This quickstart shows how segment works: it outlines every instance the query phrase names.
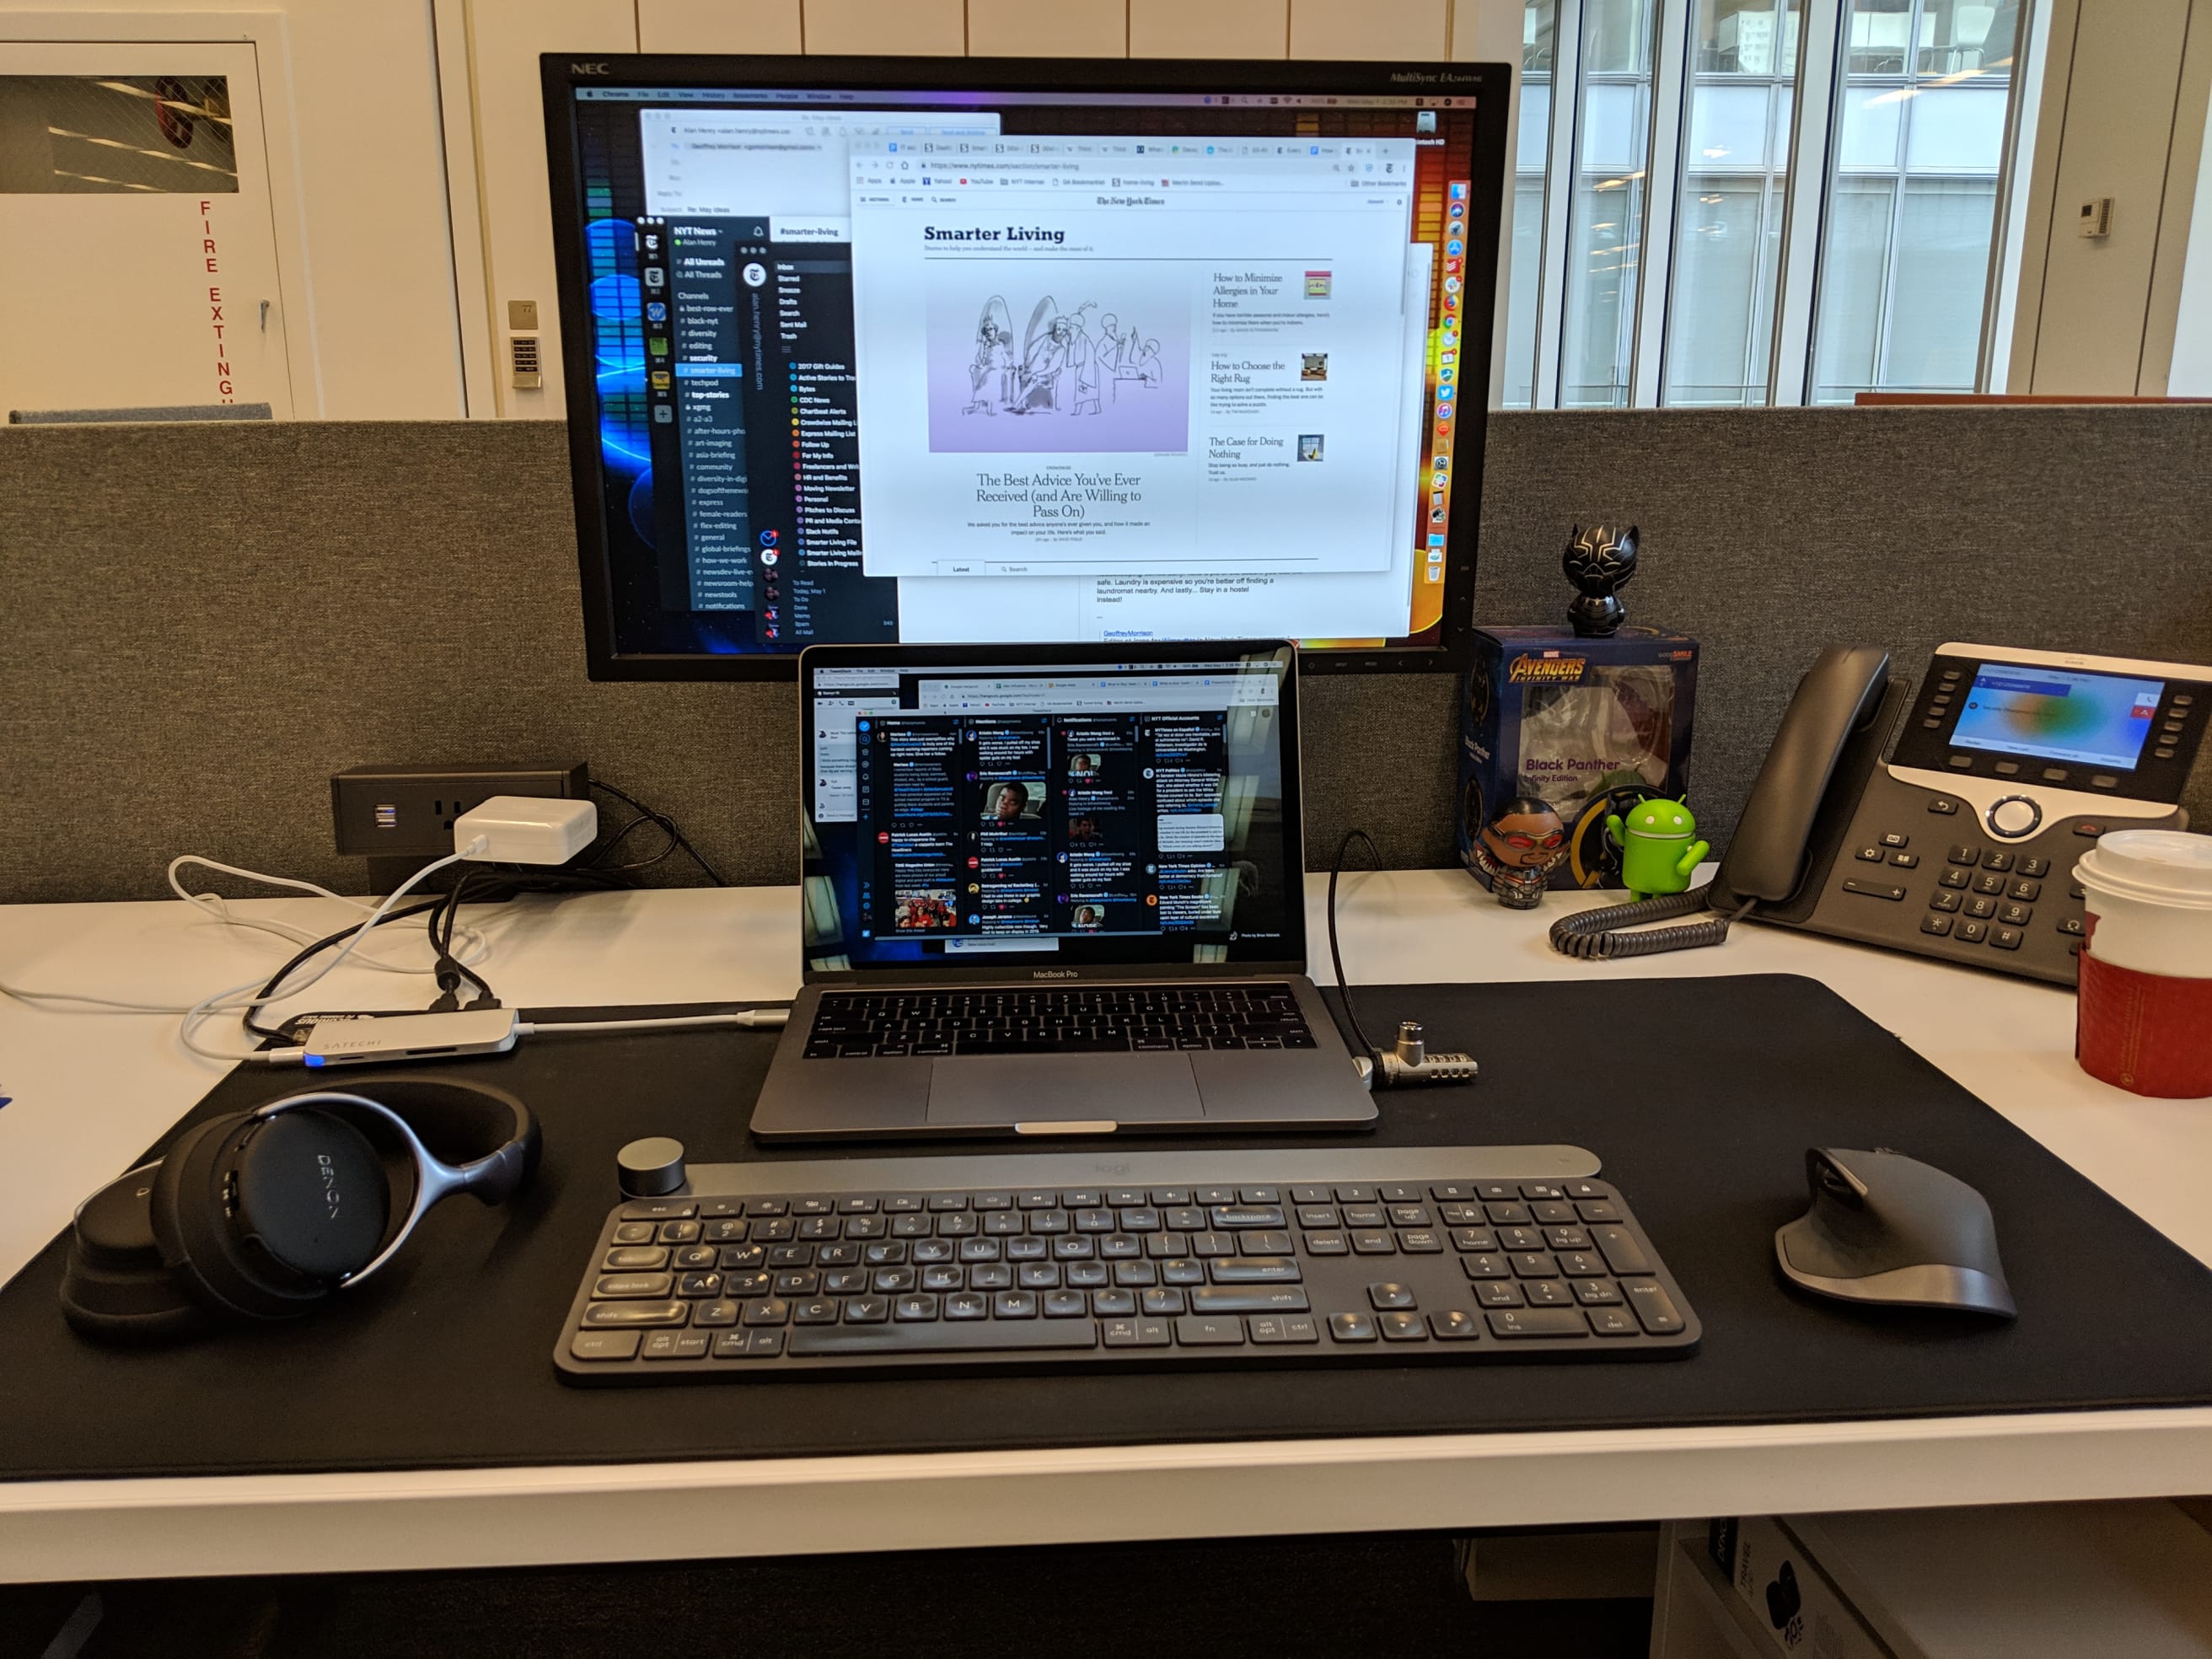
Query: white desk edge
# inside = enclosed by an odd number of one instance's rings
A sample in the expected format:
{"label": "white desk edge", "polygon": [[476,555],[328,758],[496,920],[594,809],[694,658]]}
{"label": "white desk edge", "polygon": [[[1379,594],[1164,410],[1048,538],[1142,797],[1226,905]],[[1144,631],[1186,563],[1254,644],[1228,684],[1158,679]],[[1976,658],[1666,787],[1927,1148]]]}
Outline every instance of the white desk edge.
{"label": "white desk edge", "polygon": [[[0,1482],[0,1581],[495,1565],[1329,1530],[1421,1528],[2186,1494],[2212,1491],[2212,1407],[1450,1437],[1376,1437],[1012,1451],[283,1475]],[[1742,927],[1725,949],[1591,967],[1556,957],[1540,936],[1560,897],[1534,918],[1505,914],[1456,871],[1347,877],[1340,922],[1354,983],[1789,972],[1819,977],[2201,1259],[2212,1261],[2212,1214],[2199,1182],[2212,1162],[2212,1111],[2203,1103],[2145,1101],[2087,1079],[2070,1060],[2072,997],[2051,988],[1765,928]],[[172,1018],[45,1014],[0,998],[0,1272],[13,1274],[65,1223],[73,1204],[161,1134],[221,1073],[177,1048]],[[495,949],[485,968],[511,1005],[540,1006],[781,999],[797,982],[793,889],[599,894],[484,912]],[[282,960],[277,940],[222,928],[173,902],[0,908],[0,978],[124,998],[186,1001]],[[422,982],[344,969],[309,995],[317,1007],[405,1006]],[[258,912],[338,925],[334,905],[270,900]],[[1326,981],[1317,877],[1308,886],[1311,955]],[[1490,1033],[1431,1033],[1481,1054]]]}

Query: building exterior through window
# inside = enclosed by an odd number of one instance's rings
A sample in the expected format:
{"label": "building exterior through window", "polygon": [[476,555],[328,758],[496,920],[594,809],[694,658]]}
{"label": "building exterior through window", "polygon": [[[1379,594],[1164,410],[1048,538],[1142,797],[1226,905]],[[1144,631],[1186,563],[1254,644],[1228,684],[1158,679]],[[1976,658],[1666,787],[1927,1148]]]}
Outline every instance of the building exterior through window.
{"label": "building exterior through window", "polygon": [[1861,391],[1972,391],[1986,387],[2005,193],[2015,160],[2027,151],[2016,94],[2033,0],[1526,0],[1502,395],[1504,408],[1699,407],[1848,403]]}

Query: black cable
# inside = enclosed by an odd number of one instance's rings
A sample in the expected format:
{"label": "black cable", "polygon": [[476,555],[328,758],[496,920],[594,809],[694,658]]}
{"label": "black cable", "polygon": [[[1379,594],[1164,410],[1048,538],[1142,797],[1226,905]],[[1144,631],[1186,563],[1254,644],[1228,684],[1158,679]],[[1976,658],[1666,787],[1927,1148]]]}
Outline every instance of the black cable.
{"label": "black cable", "polygon": [[[629,793],[600,779],[592,779],[591,787],[602,791],[629,805],[643,817],[660,825],[670,836],[673,847],[681,848],[716,886],[729,886],[729,883],[685,836],[672,817],[647,806]],[[633,825],[625,827],[625,835]],[[646,863],[659,862],[657,858]]]}
{"label": "black cable", "polygon": [[[255,1003],[270,996],[285,978],[297,968],[323,951],[337,946],[361,929],[358,922],[306,946],[276,971],[263,987]],[[435,911],[445,901],[441,898],[404,908],[377,918],[378,926]],[[250,1032],[266,1040],[285,1040],[286,1032],[262,1025],[255,1019],[256,1007],[248,1007],[242,1015],[242,1022]]]}
{"label": "black cable", "polygon": [[[603,839],[590,861],[588,867],[612,872],[625,872],[649,867],[664,860],[678,849],[679,842],[665,817],[656,813],[641,813],[632,818],[619,830]],[[650,823],[669,836],[664,848],[647,858],[616,864],[607,863],[609,854],[639,828]]]}
{"label": "black cable", "polygon": [[1337,924],[1337,889],[1346,854],[1355,841],[1364,844],[1378,872],[1382,866],[1381,854],[1371,838],[1364,830],[1355,829],[1348,831],[1339,846],[1330,871],[1326,908],[1327,928],[1332,965],[1345,1012],[1361,1054],[1372,1057],[1380,1052],[1366,1037],[1356,1014],[1351,988],[1345,976],[1339,946]]}
{"label": "black cable", "polygon": [[453,948],[459,908],[472,895],[481,902],[501,902],[525,893],[616,890],[635,885],[612,870],[602,871],[588,866],[554,868],[474,865],[462,873],[428,924],[430,943],[438,956],[433,969],[441,994],[430,1012],[447,1012],[459,1007],[459,981],[464,978],[476,985],[479,994],[466,1005],[470,1008],[497,1008],[501,1005],[486,977],[460,959]]}
{"label": "black cable", "polygon": [[1686,891],[1568,915],[1555,921],[1549,931],[1550,944],[1558,951],[1583,960],[1606,960],[1720,945],[1726,940],[1731,925],[1747,913],[1754,901],[1747,901],[1732,914],[1707,915],[1698,921],[1642,933],[1620,930],[1710,910],[1711,882],[1705,885]]}
{"label": "black cable", "polygon": [[[601,843],[592,863],[563,869],[526,870],[478,865],[463,870],[447,894],[380,916],[375,926],[427,915],[426,935],[437,957],[433,969],[441,994],[438,1002],[457,1006],[460,980],[472,981],[481,994],[471,1006],[499,1006],[489,981],[454,955],[453,943],[460,907],[472,888],[483,902],[495,902],[527,892],[584,889],[607,890],[634,885],[624,874],[659,863],[680,848],[717,886],[730,884],[685,836],[672,818],[649,807],[616,786],[595,780],[592,785],[631,806],[638,815]],[[639,827],[650,822],[669,836],[669,846],[648,858],[607,866],[599,861]],[[256,1001],[269,997],[290,973],[320,952],[337,946],[360,930],[358,922],[302,948],[264,983]],[[247,1030],[264,1040],[288,1041],[288,1031],[260,1024],[251,1007],[240,1016]]]}
{"label": "black cable", "polygon": [[470,1001],[469,1007],[496,1008],[501,1005],[487,980],[456,957],[452,945],[459,912],[469,887],[480,878],[480,867],[464,869],[425,927],[437,956],[432,970],[441,995],[432,1004],[430,1012],[451,1012],[459,1008],[460,981],[465,978],[477,986],[479,994]]}

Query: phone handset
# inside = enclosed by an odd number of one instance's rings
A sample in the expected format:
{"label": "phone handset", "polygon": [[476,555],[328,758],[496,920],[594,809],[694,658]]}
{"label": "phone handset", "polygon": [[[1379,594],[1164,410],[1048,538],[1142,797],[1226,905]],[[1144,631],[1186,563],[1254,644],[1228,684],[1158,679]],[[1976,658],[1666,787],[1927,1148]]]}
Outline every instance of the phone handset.
{"label": "phone handset", "polygon": [[[1798,685],[1753,786],[1734,838],[1712,882],[1687,892],[1572,915],[1553,924],[1550,936],[1553,948],[1583,959],[1639,955],[1720,944],[1732,923],[1759,902],[1780,902],[1796,891],[1803,878],[1815,823],[1847,743],[1877,712],[1887,684],[1888,653],[1877,647],[1825,647]],[[1696,921],[1647,933],[1618,930],[1710,911]]]}
{"label": "phone handset", "polygon": [[1711,886],[1713,908],[1729,910],[1747,901],[1778,902],[1796,894],[1802,878],[1814,823],[1846,744],[1875,713],[1887,687],[1889,654],[1876,647],[1829,647],[1823,649],[1803,678],[1787,708]]}

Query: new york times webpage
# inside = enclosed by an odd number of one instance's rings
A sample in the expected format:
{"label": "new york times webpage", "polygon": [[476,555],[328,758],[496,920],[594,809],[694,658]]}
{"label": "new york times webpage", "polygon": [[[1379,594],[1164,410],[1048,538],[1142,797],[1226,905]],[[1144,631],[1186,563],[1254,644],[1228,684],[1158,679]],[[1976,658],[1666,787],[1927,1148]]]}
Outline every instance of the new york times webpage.
{"label": "new york times webpage", "polygon": [[955,158],[925,172],[899,171],[886,143],[854,143],[852,202],[866,567],[870,575],[945,579],[1184,576],[1271,571],[1382,573],[1403,562],[1401,497],[1414,487],[1400,458],[1407,361],[1412,143],[1397,141],[1162,143],[1054,138],[1030,158]]}
{"label": "new york times webpage", "polygon": [[[1168,571],[1097,575],[906,577],[897,584],[901,637],[909,641],[1020,641],[1060,638],[1098,641],[1255,637],[1389,639],[1408,633],[1415,581],[1442,582],[1441,560],[1416,568],[1418,489],[1409,487],[1400,496],[1395,511],[1391,562],[1382,570],[1289,573],[1243,569],[1194,574]],[[1398,413],[1400,477],[1417,484],[1420,475],[1424,332],[1419,323],[1432,278],[1432,248],[1413,243],[1407,270],[1406,387]]]}

